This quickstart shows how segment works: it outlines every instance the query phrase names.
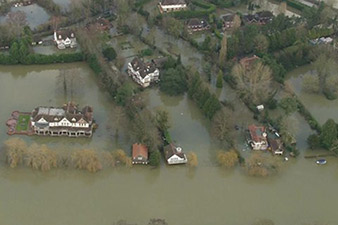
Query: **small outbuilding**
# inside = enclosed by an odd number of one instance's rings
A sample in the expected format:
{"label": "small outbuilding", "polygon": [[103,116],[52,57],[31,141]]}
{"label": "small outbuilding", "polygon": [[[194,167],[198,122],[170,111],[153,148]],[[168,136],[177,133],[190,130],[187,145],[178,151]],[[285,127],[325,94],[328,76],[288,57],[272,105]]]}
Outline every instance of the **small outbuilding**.
{"label": "small outbuilding", "polygon": [[135,143],[132,147],[132,163],[135,164],[148,164],[148,150],[147,146],[146,146],[142,144]]}

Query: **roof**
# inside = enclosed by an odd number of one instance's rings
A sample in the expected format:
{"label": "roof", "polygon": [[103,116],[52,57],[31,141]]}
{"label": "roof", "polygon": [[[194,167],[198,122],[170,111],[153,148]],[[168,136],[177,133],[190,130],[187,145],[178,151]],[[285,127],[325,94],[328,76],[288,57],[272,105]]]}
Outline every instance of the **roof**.
{"label": "roof", "polygon": [[56,36],[58,40],[64,40],[68,38],[75,38],[75,35],[73,31],[69,29],[63,29],[55,31],[56,32]]}
{"label": "roof", "polygon": [[249,131],[252,141],[257,142],[266,141],[267,139],[267,137],[266,128],[263,126],[249,125],[248,130],[249,128]]}
{"label": "roof", "polygon": [[182,4],[186,4],[185,0],[161,0],[161,5],[175,5]]}
{"label": "roof", "polygon": [[203,19],[193,18],[189,20],[187,24],[189,26],[206,26],[208,25],[206,20]]}
{"label": "roof", "polygon": [[282,142],[278,139],[269,139],[269,143],[271,147],[272,150],[274,151],[281,150],[283,149]]}
{"label": "roof", "polygon": [[269,11],[260,11],[262,12],[257,12],[256,15],[261,18],[272,18],[273,17],[273,13]]}
{"label": "roof", "polygon": [[90,123],[93,119],[93,108],[89,106],[84,107],[81,112],[78,110],[76,105],[72,103],[68,103],[61,107],[55,108],[57,107],[48,107],[44,106],[38,107],[34,109],[31,115],[33,119],[31,120],[35,122],[36,122],[43,118],[48,122],[58,122],[64,118],[71,122],[80,122],[84,119],[84,122]]}
{"label": "roof", "polygon": [[182,149],[180,147],[176,147],[175,145],[171,143],[171,144],[168,145],[164,147],[164,150],[165,156],[167,160],[173,156],[173,155],[177,155],[179,157],[183,159],[185,158],[185,154],[181,151],[178,151],[178,149]]}
{"label": "roof", "polygon": [[145,63],[137,57],[135,57],[130,63],[134,71],[138,71],[141,77],[143,78],[147,76],[148,74],[152,73],[157,69],[155,65],[151,62]]}
{"label": "roof", "polygon": [[227,22],[228,20],[228,22],[232,22],[234,18],[235,14],[227,14],[223,16],[222,19]]}
{"label": "roof", "polygon": [[254,55],[251,57],[245,57],[241,59],[240,58],[240,62],[239,60],[240,64],[246,68],[250,66],[255,62],[257,61],[255,60],[261,59],[258,56]]}
{"label": "roof", "polygon": [[148,159],[148,149],[145,145],[136,143],[134,145],[133,143],[132,150],[132,156],[133,158],[137,158],[138,156],[142,156],[143,158]]}
{"label": "roof", "polygon": [[154,63],[156,67],[160,67],[164,66],[164,65],[168,60],[168,58],[166,57],[157,57],[159,58],[152,59],[152,63]]}

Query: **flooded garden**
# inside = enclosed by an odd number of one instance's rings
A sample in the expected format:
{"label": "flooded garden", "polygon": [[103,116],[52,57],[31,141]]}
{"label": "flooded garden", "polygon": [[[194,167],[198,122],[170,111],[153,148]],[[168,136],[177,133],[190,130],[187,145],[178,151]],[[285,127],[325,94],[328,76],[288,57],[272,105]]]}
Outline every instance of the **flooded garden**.
{"label": "flooded garden", "polygon": [[[110,225],[124,219],[131,224],[147,224],[150,218],[163,218],[170,224],[194,224],[198,225],[219,224],[249,225],[262,219],[271,219],[276,225],[293,224],[311,224],[322,223],[332,225],[338,223],[335,207],[338,200],[334,193],[338,186],[337,158],[329,158],[329,163],[322,167],[317,166],[313,160],[308,160],[301,157],[286,161],[279,174],[265,178],[248,177],[239,166],[234,169],[226,170],[216,165],[215,156],[218,150],[217,144],[209,134],[210,123],[201,113],[195,104],[186,95],[171,97],[165,95],[155,88],[144,90],[141,95],[150,110],[163,109],[168,110],[171,127],[169,131],[173,139],[188,151],[195,151],[200,162],[196,169],[190,169],[184,166],[166,166],[162,159],[162,165],[158,168],[135,166],[131,168],[110,168],[94,174],[78,170],[59,168],[44,173],[21,167],[10,169],[4,162],[4,149],[1,147],[0,180],[1,193],[0,198],[0,220],[7,225],[73,224],[78,225],[97,224]],[[91,105],[94,109],[94,118],[99,126],[92,138],[79,139],[44,137],[21,137],[28,143],[46,144],[64,151],[68,149],[81,147],[109,151],[121,148],[130,154],[131,139],[122,125],[118,125],[115,107],[110,98],[101,88],[93,73],[86,64],[82,63],[42,66],[0,66],[0,96],[1,108],[0,121],[4,128],[0,130],[1,143],[8,139],[5,123],[13,110],[30,111],[39,105],[58,106],[72,100],[81,105]],[[244,125],[250,122],[249,112],[239,103],[231,89],[225,85],[218,98],[233,102],[238,115],[233,119]],[[299,125],[297,131],[298,145],[302,151],[306,151],[306,140],[308,129],[301,117],[294,115]],[[77,80],[68,84],[67,91],[61,86],[64,72],[68,72],[70,79]],[[119,136],[115,136],[116,127],[120,128]]]}

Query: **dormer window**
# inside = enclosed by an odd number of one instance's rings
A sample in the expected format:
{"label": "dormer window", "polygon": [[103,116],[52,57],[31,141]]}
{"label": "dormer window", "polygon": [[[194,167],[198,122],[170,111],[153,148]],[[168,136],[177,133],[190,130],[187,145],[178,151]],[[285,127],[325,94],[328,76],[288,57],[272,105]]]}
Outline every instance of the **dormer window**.
{"label": "dormer window", "polygon": [[58,118],[56,117],[55,116],[54,121],[58,121]]}
{"label": "dormer window", "polygon": [[63,36],[59,35],[59,39],[62,39],[62,37]]}
{"label": "dormer window", "polygon": [[76,122],[76,119],[74,118],[72,118],[72,122]]}

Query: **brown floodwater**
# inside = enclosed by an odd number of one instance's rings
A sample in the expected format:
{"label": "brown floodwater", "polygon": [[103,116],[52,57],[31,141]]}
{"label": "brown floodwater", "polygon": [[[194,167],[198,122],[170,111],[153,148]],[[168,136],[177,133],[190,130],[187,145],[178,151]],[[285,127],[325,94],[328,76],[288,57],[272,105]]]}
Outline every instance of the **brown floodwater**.
{"label": "brown floodwater", "polygon": [[[62,225],[66,224],[79,225],[111,225],[122,219],[135,224],[146,224],[150,218],[163,218],[171,225],[204,225],[208,224],[219,225],[250,225],[258,219],[265,218],[273,220],[278,225],[328,224],[333,225],[338,224],[338,198],[335,193],[338,187],[338,160],[334,158],[327,158],[328,164],[324,166],[317,166],[313,160],[307,160],[301,157],[288,161],[278,175],[266,178],[255,178],[246,176],[240,168],[225,170],[216,166],[214,157],[218,149],[216,143],[210,138],[209,131],[210,124],[202,115],[196,106],[186,96],[172,97],[165,96],[156,89],[147,89],[142,94],[150,109],[164,108],[169,112],[171,124],[170,132],[174,140],[183,146],[186,151],[194,151],[199,159],[199,165],[194,172],[183,166],[165,166],[163,162],[160,168],[152,169],[148,167],[136,166],[130,169],[106,169],[95,174],[71,169],[56,169],[45,173],[25,168],[9,169],[1,159],[0,168],[0,225]],[[131,140],[122,131],[116,141],[114,134],[114,106],[109,96],[99,88],[96,78],[85,63],[61,65],[0,67],[0,125],[0,142],[7,139],[5,123],[10,113],[14,110],[29,111],[39,105],[59,105],[72,99],[81,105],[88,104],[94,106],[94,114],[99,127],[91,139],[47,138],[41,137],[23,137],[30,142],[45,143],[52,147],[89,147],[106,150],[112,150],[119,147],[129,149]],[[66,93],[60,86],[60,69],[72,70],[80,84],[68,88]],[[298,129],[299,146],[304,150],[306,137],[302,129]],[[228,90],[223,90],[222,96],[227,97]],[[242,120],[238,115],[235,120]]]}
{"label": "brown floodwater", "polygon": [[304,75],[309,73],[316,74],[316,71],[314,70],[312,65],[307,65],[298,68],[288,74],[289,78],[287,82],[290,86],[295,92],[306,107],[317,120],[320,124],[324,124],[327,120],[331,118],[338,122],[338,99],[333,100],[329,100],[322,94],[315,94],[307,93],[302,90],[302,79]]}

